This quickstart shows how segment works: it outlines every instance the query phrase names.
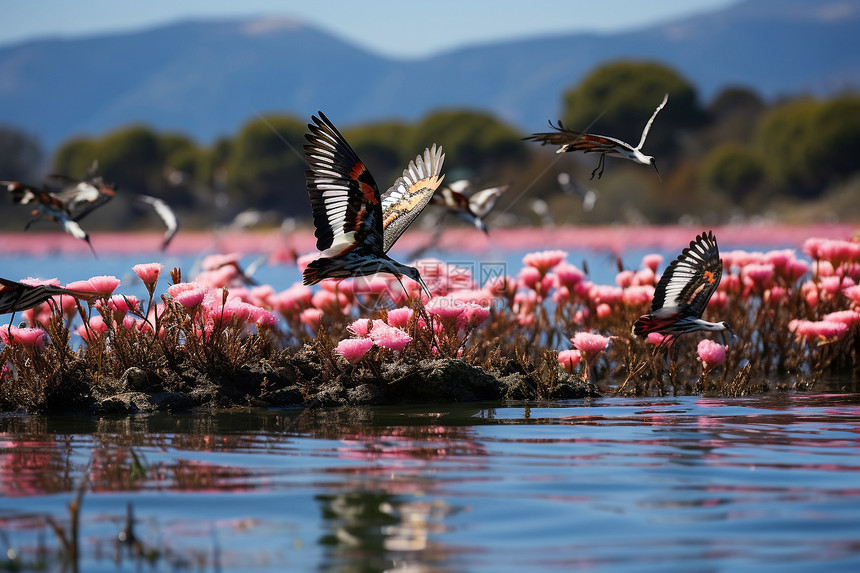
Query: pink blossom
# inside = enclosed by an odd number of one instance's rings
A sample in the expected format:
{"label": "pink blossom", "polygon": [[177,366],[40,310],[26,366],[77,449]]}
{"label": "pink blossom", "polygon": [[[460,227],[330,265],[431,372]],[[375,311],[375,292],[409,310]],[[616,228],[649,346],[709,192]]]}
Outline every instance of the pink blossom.
{"label": "pink blossom", "polygon": [[820,259],[820,251],[822,244],[827,240],[820,238],[812,237],[805,240],[802,249],[809,257],[813,259]]}
{"label": "pink blossom", "polygon": [[274,327],[277,323],[277,318],[275,314],[268,310],[255,305],[250,305],[248,320],[256,325],[256,326],[269,328]]}
{"label": "pink blossom", "polygon": [[752,263],[745,266],[742,271],[742,275],[748,277],[757,285],[761,288],[765,288],[770,282],[774,273],[774,265],[769,263]]}
{"label": "pink blossom", "polygon": [[86,281],[76,281],[68,284],[65,288],[87,292],[91,292],[106,298],[110,296],[113,292],[120,284],[120,280],[113,276],[95,276]]}
{"label": "pink blossom", "polygon": [[275,293],[274,288],[270,285],[266,284],[253,287],[249,292],[249,298],[251,302],[259,306],[271,307],[272,306],[269,300]]}
{"label": "pink blossom", "polygon": [[305,308],[311,304],[313,293],[309,287],[300,283],[296,283],[287,289],[272,296],[270,300],[274,309],[282,314],[287,315],[296,313],[301,309]]}
{"label": "pink blossom", "polygon": [[539,271],[541,276],[545,275],[549,271],[567,257],[568,253],[561,250],[548,250],[538,252],[530,253],[524,256],[523,260],[523,264],[529,267],[533,267]]}
{"label": "pink blossom", "polygon": [[179,283],[168,286],[167,292],[170,296],[175,298],[177,294],[182,292],[200,288],[201,285],[195,283],[191,283],[183,282],[184,283]]}
{"label": "pink blossom", "polygon": [[301,323],[310,327],[315,332],[319,329],[321,322],[322,315],[325,314],[321,310],[313,308],[309,308],[302,311],[299,318]]}
{"label": "pink blossom", "polygon": [[598,354],[604,350],[610,342],[610,338],[597,334],[585,332],[579,332],[571,340],[573,346],[581,352],[589,362]]}
{"label": "pink blossom", "polygon": [[396,327],[390,326],[381,320],[374,320],[369,336],[375,345],[395,351],[401,351],[412,339],[406,332]]}
{"label": "pink blossom", "polygon": [[353,338],[340,341],[335,349],[335,352],[347,359],[350,363],[354,364],[361,360],[364,356],[374,344],[372,340],[368,338]]}
{"label": "pink blossom", "polygon": [[637,306],[650,304],[654,296],[655,291],[655,287],[651,285],[641,285],[639,286],[634,286],[624,289],[622,299],[625,304]]}
{"label": "pink blossom", "polygon": [[849,327],[853,327],[858,324],[860,324],[860,312],[852,310],[843,310],[829,313],[822,316],[822,321],[843,323]]}
{"label": "pink blossom", "polygon": [[609,304],[601,303],[596,307],[595,311],[597,318],[604,319],[608,317],[612,314],[612,308]]}
{"label": "pink blossom", "polygon": [[18,328],[14,326],[2,325],[0,328],[0,341],[9,346],[13,346],[17,344],[28,347],[39,348],[46,346],[48,339],[47,333],[42,328]]}
{"label": "pink blossom", "polygon": [[413,309],[406,307],[399,308],[388,311],[387,316],[387,323],[391,326],[402,328],[406,327],[411,319],[414,313]]}
{"label": "pink blossom", "polygon": [[583,280],[585,276],[583,272],[580,269],[573,265],[565,262],[561,262],[552,269],[560,284],[570,289]]}
{"label": "pink blossom", "polygon": [[589,296],[596,304],[604,303],[612,305],[621,302],[623,297],[623,291],[621,288],[610,285],[594,285],[589,292]]}
{"label": "pink blossom", "polygon": [[659,266],[663,260],[663,256],[658,254],[648,254],[643,257],[642,262],[642,266],[649,269],[655,274]]}
{"label": "pink blossom", "polygon": [[726,348],[713,340],[707,339],[702,339],[699,343],[697,347],[699,359],[703,364],[706,371],[712,370],[711,369],[724,363],[726,359]]}
{"label": "pink blossom", "polygon": [[657,281],[655,273],[649,268],[645,268],[635,273],[632,281],[632,285],[637,286],[651,286],[655,285]]}
{"label": "pink blossom", "polygon": [[134,265],[132,268],[133,270],[147,287],[149,289],[153,288],[157,281],[163,269],[163,264],[154,262],[152,263]]}
{"label": "pink blossom", "polygon": [[108,308],[114,311],[123,313],[131,311],[139,311],[141,304],[138,298],[133,295],[113,295],[108,301]]}
{"label": "pink blossom", "polygon": [[461,327],[475,328],[481,325],[489,317],[490,309],[481,305],[473,303],[466,303],[461,318],[462,320]]}
{"label": "pink blossom", "polygon": [[522,268],[518,274],[518,283],[521,287],[530,289],[537,290],[537,286],[540,282],[542,277],[541,273],[538,269],[528,266]]}
{"label": "pink blossom", "polygon": [[570,349],[572,350],[567,350],[559,351],[558,356],[558,362],[568,374],[573,374],[580,362],[582,358],[580,351]]}
{"label": "pink blossom", "polygon": [[194,289],[177,291],[173,296],[174,301],[186,308],[193,308],[199,306],[204,301],[205,291],[203,288],[192,288]]}
{"label": "pink blossom", "polygon": [[631,270],[623,270],[616,274],[615,281],[616,285],[622,288],[626,288],[632,285],[635,272]]}
{"label": "pink blossom", "polygon": [[465,308],[465,303],[458,299],[446,296],[444,297],[435,297],[428,302],[425,306],[428,313],[438,317],[442,320],[447,322],[456,320],[463,312]]}
{"label": "pink blossom", "polygon": [[845,335],[849,329],[848,325],[841,322],[825,321],[813,321],[794,319],[788,325],[789,329],[797,335],[809,339],[818,338],[831,339],[835,338],[838,339]]}
{"label": "pink blossom", "polygon": [[851,300],[855,305],[860,305],[860,285],[855,285],[847,287],[842,290],[843,294]]}
{"label": "pink blossom", "polygon": [[355,321],[348,326],[347,325],[347,330],[357,337],[363,337],[367,336],[371,327],[371,322],[368,318],[363,318]]}
{"label": "pink blossom", "polygon": [[[665,343],[667,346],[673,343],[671,335],[665,335],[655,332],[650,332],[646,338],[647,342],[655,346],[659,346]],[[670,342],[665,342],[668,338]]]}
{"label": "pink blossom", "polygon": [[60,281],[56,278],[48,279],[41,279],[29,277],[19,281],[17,281],[30,286],[39,286],[44,285],[59,286],[61,285]]}

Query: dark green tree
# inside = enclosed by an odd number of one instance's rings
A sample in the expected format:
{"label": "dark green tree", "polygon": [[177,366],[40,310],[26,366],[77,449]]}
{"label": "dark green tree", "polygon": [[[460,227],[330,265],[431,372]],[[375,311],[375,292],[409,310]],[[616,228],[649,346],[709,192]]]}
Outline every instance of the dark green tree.
{"label": "dark green tree", "polygon": [[303,214],[309,212],[305,192],[305,164],[302,147],[307,129],[305,123],[294,118],[283,116],[271,116],[253,120],[244,125],[230,147],[230,156],[228,164],[228,192],[235,207],[243,208],[249,206],[261,209],[277,209],[287,214]]}
{"label": "dark green tree", "polygon": [[83,177],[94,161],[99,160],[99,145],[97,141],[89,138],[75,138],[67,141],[61,145],[54,155],[53,160],[52,172],[72,177]]}
{"label": "dark green tree", "polygon": [[823,188],[822,182],[816,181],[815,170],[810,153],[810,142],[815,138],[816,116],[821,104],[813,99],[802,99],[784,103],[773,108],[764,115],[756,128],[755,141],[762,158],[767,177],[777,190],[797,196],[810,197],[819,194]]}
{"label": "dark green tree", "polygon": [[760,157],[748,147],[737,143],[726,143],[716,148],[709,153],[702,168],[702,179],[706,186],[715,188],[725,192],[735,205],[742,203],[747,196],[754,194],[764,178],[764,169]]}

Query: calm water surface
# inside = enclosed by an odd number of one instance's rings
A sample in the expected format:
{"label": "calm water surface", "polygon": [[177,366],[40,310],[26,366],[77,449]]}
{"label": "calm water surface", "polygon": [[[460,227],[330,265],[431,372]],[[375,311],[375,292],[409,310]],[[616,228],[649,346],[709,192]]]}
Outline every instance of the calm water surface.
{"label": "calm water surface", "polygon": [[[165,415],[107,419],[8,416],[0,419],[0,547],[14,550],[27,571],[42,553],[53,571],[59,539],[47,521],[69,527],[68,505],[81,479],[89,479],[80,514],[81,571],[601,571],[858,571],[860,564],[860,398],[856,395],[775,395],[750,399],[683,398],[576,401],[529,407],[434,406],[428,409],[348,409],[333,411],[241,411],[216,415]],[[126,526],[128,504],[133,510],[134,535],[155,554],[150,565],[134,560],[115,539]]]}

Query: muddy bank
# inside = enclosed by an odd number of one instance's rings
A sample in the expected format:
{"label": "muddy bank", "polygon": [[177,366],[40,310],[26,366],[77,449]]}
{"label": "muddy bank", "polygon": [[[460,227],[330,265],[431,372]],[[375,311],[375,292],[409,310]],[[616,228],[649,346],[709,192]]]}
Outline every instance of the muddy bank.
{"label": "muddy bank", "polygon": [[96,385],[73,384],[79,395],[66,395],[62,401],[68,408],[53,400],[49,411],[74,411],[92,414],[122,414],[159,411],[184,411],[196,409],[222,410],[240,406],[327,408],[333,407],[490,401],[581,398],[600,395],[596,387],[575,377],[561,373],[552,381],[542,380],[534,373],[526,373],[512,363],[505,369],[488,371],[459,359],[427,359],[414,364],[388,363],[375,370],[347,368],[335,374],[324,371],[315,351],[306,347],[281,363],[265,361],[239,369],[218,379],[190,368],[180,375],[149,372],[137,367],[129,368],[118,381],[102,380]]}

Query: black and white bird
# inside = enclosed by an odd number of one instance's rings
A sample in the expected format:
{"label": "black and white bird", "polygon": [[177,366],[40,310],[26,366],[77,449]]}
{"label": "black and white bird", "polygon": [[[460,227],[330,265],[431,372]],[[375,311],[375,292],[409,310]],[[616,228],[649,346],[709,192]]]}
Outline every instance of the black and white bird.
{"label": "black and white bird", "polygon": [[473,192],[471,184],[468,179],[462,179],[440,187],[432,196],[430,203],[443,208],[467,221],[488,235],[488,230],[483,218],[492,210],[501,195],[508,189],[507,185],[488,188]]}
{"label": "black and white bird", "polygon": [[727,322],[710,322],[700,319],[720,281],[723,267],[716,239],[711,231],[697,236],[667,268],[657,284],[649,314],[640,317],[633,326],[633,335],[646,336],[653,331],[672,338],[689,332],[702,331],[720,331],[731,330]]}
{"label": "black and white bird", "polygon": [[2,278],[0,278],[0,314],[13,313],[10,322],[10,327],[16,312],[28,310],[48,301],[53,297],[59,295],[66,295],[90,301],[96,297],[97,293],[64,288],[58,286],[45,284],[33,285]]}
{"label": "black and white bird", "polygon": [[93,166],[88,170],[85,179],[79,180],[62,175],[53,174],[48,176],[49,181],[56,183],[41,189],[15,181],[4,181],[0,184],[5,185],[11,199],[14,204],[31,208],[31,219],[25,224],[25,231],[35,222],[44,218],[55,222],[76,239],[85,240],[95,255],[89,236],[81,227],[78,222],[91,212],[113,198],[116,192],[114,187],[105,183],[101,177],[94,174],[98,164],[94,162]]}
{"label": "black and white bird", "polygon": [[542,145],[550,144],[560,146],[556,153],[579,151],[586,153],[599,153],[600,157],[597,167],[592,171],[591,180],[596,175],[599,180],[604,170],[605,155],[613,155],[628,159],[640,164],[653,166],[659,177],[659,173],[654,157],[646,155],[641,151],[651,127],[656,117],[666,104],[668,100],[668,92],[644,127],[639,143],[636,147],[613,137],[576,131],[565,128],[559,120],[557,127],[550,122],[550,126],[556,131],[535,133],[522,139],[538,142]]}
{"label": "black and white bird", "polygon": [[327,278],[343,278],[365,276],[383,272],[397,277],[406,276],[420,284],[429,297],[429,291],[416,268],[401,264],[388,256],[387,252],[426,205],[442,180],[440,173],[444,158],[441,147],[434,145],[410,163],[383,198],[372,175],[333,124],[321,111],[318,118],[313,115],[304,147],[306,159],[310,168],[306,173],[307,186],[313,214],[318,249],[322,252],[320,258],[310,262],[303,274],[303,284],[311,285]]}
{"label": "black and white bird", "polygon": [[159,198],[143,194],[139,194],[135,196],[139,202],[143,203],[151,207],[164,223],[166,227],[161,246],[161,251],[165,250],[178,230],[179,226],[178,218],[172,208],[166,202]]}

